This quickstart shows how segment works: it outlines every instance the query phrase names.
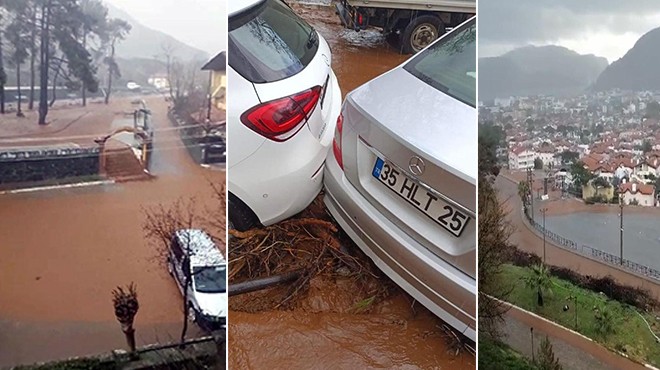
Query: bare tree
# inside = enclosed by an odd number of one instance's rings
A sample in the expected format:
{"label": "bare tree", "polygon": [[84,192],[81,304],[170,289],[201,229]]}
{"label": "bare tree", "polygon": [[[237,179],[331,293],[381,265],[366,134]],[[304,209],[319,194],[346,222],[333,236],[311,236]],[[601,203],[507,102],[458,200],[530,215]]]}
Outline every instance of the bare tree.
{"label": "bare tree", "polygon": [[176,59],[174,55],[176,49],[170,42],[165,44],[161,45],[162,53],[161,57],[164,59],[164,63],[166,68],[166,72],[168,81],[170,99],[175,100],[174,89],[173,85],[174,69],[174,64],[176,63]]}
{"label": "bare tree", "polygon": [[[172,239],[178,230],[186,229],[190,229],[197,223],[198,217],[195,211],[195,200],[192,198],[186,202],[180,199],[175,202],[170,206],[159,205],[151,209],[144,210],[145,218],[143,229],[147,237],[156,245],[158,258],[163,262],[167,261],[167,257]],[[192,280],[192,276],[189,269],[184,269],[183,294],[183,325],[180,338],[180,344],[184,346],[186,333],[188,328],[188,315],[190,310],[188,296],[188,289],[191,285]],[[189,266],[191,250],[189,240],[182,246],[184,249],[183,259],[181,262],[182,266]]]}
{"label": "bare tree", "polygon": [[131,25],[120,19],[111,19],[108,24],[108,30],[106,44],[109,50],[109,55],[104,60],[105,65],[106,63],[108,69],[107,88],[105,99],[105,105],[109,104],[110,97],[112,90],[113,77],[121,78],[121,73],[115,58],[116,48],[116,44],[125,38],[131,29]]}
{"label": "bare tree", "polygon": [[490,182],[482,178],[479,182],[479,228],[478,232],[479,242],[478,259],[479,295],[478,300],[479,332],[496,339],[500,335],[499,327],[503,322],[503,318],[508,309],[501,301],[493,298],[505,298],[513,289],[500,279],[503,264],[508,260],[512,249],[508,241],[513,229],[506,219],[506,213],[499,201],[495,190]]}

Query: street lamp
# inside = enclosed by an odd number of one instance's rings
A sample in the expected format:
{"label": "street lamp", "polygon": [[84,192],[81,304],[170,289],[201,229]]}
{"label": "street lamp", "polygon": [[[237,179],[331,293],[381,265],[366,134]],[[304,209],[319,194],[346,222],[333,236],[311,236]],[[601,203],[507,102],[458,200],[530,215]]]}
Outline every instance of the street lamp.
{"label": "street lamp", "polygon": [[534,342],[534,332],[533,334],[534,328],[532,327],[530,327],[531,342],[532,356],[532,362],[535,362],[535,356],[534,351],[535,353]]}
{"label": "street lamp", "polygon": [[548,209],[549,208],[541,208],[540,211],[543,217],[543,263],[546,264],[546,226],[545,222],[546,218],[546,213]]}

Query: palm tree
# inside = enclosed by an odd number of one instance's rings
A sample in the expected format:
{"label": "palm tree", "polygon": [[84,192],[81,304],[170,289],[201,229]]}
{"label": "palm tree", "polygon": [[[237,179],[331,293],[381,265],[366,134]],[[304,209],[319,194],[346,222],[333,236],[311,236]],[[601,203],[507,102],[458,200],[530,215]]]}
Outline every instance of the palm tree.
{"label": "palm tree", "polygon": [[595,319],[595,326],[594,328],[597,334],[603,337],[605,337],[615,331],[614,326],[614,321],[615,317],[611,310],[604,305],[599,306],[601,307],[595,309],[594,315]]}
{"label": "palm tree", "polygon": [[536,362],[537,368],[540,370],[561,370],[562,368],[559,362],[559,359],[555,357],[552,344],[551,344],[547,335],[543,339],[540,344],[538,354],[538,358]]}
{"label": "palm tree", "polygon": [[134,283],[131,283],[125,291],[122,287],[118,287],[112,291],[114,308],[116,317],[126,337],[131,353],[135,353],[135,331],[133,327],[134,319],[139,309],[139,305],[137,297],[136,287]]}
{"label": "palm tree", "polygon": [[527,287],[531,288],[537,291],[537,304],[542,307],[544,304],[543,291],[545,290],[551,293],[550,287],[552,283],[548,267],[543,264],[539,264],[531,267],[531,274],[523,278],[524,281]]}
{"label": "palm tree", "polygon": [[518,194],[521,199],[522,202],[524,207],[526,208],[528,203],[528,196],[530,192],[530,190],[528,182],[524,181],[520,181],[518,185]]}

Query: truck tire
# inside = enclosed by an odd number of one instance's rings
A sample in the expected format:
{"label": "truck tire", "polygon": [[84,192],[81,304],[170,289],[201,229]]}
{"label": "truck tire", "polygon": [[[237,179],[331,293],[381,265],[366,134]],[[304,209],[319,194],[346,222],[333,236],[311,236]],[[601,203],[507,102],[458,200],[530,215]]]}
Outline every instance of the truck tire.
{"label": "truck tire", "polygon": [[387,43],[394,49],[401,53],[401,49],[400,34],[398,34],[394,31],[393,31],[387,35],[386,38]]}
{"label": "truck tire", "polygon": [[421,50],[445,33],[445,26],[441,19],[432,15],[426,14],[424,15],[420,15],[412,19],[405,28],[401,36],[401,52],[408,54],[413,54]]}

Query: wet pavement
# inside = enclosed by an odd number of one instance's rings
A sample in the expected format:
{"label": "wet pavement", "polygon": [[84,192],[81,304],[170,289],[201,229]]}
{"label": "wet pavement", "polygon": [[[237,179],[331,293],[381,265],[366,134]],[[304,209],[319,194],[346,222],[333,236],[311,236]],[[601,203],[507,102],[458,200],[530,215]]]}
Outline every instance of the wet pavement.
{"label": "wet pavement", "polygon": [[[414,369],[470,369],[476,366],[474,357],[464,349],[457,355],[447,332],[442,328],[444,323],[398,288],[394,288],[387,297],[380,299],[363,312],[355,309],[368,295],[350,278],[335,277],[328,278],[317,277],[311,281],[309,289],[289,308],[279,310],[262,307],[270,291],[230,298],[229,333],[229,368],[254,369],[283,368],[293,369],[332,368],[368,369],[375,368]],[[382,35],[376,30],[356,32],[343,29],[332,7],[308,6],[292,3],[294,10],[313,26],[329,42],[332,52],[332,66],[337,76],[343,96],[360,85],[398,65],[408,58],[397,53],[389,47]],[[369,263],[366,257],[361,255],[365,263]],[[378,278],[388,280],[383,275]]]}
{"label": "wet pavement", "polygon": [[[600,277],[610,276],[622,284],[648,290],[653,297],[660,300],[660,285],[657,280],[639,276],[620,268],[591,259],[566,249],[554,246],[551,242],[546,243],[546,258],[549,265],[564,267],[574,270],[583,275],[588,275]],[[499,196],[508,212],[508,218],[514,230],[509,240],[521,250],[543,256],[543,239],[526,225],[521,212],[522,204],[517,192],[517,183],[503,176],[498,176],[495,183],[495,187],[499,192]],[[642,214],[647,210],[640,210]]]}
{"label": "wet pavement", "polygon": [[[551,231],[576,242],[579,246],[586,245],[617,256],[620,254],[620,226],[619,207],[611,206],[608,213],[579,213],[557,216],[546,216],[546,228]],[[660,247],[660,231],[657,226],[660,222],[660,215],[642,214],[627,214],[624,208],[624,258],[652,268],[660,270],[660,255],[658,251]],[[537,215],[537,221],[542,220],[541,215]]]}
{"label": "wet pavement", "polygon": [[[142,227],[144,218],[143,209],[161,204],[167,205],[180,198],[196,197],[203,205],[208,205],[214,194],[208,181],[224,182],[224,172],[205,169],[195,164],[173,130],[156,131],[154,142],[154,180],[6,195],[0,196],[0,367],[102,352],[125,347],[124,337],[114,316],[110,291],[117,286],[136,282],[140,307],[135,323],[138,345],[168,341],[179,336],[182,318],[180,293],[152,245],[145,239]],[[154,113],[153,121],[157,130],[171,127],[166,116],[167,104],[160,98],[152,98],[147,102]],[[190,332],[193,336],[197,330],[193,327]]]}

